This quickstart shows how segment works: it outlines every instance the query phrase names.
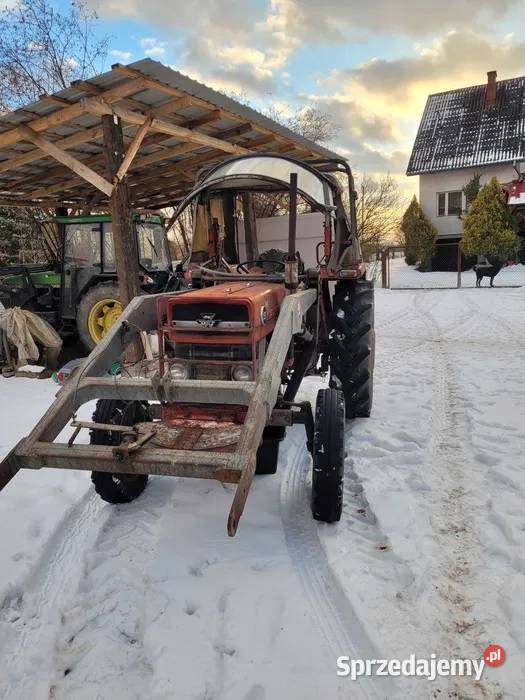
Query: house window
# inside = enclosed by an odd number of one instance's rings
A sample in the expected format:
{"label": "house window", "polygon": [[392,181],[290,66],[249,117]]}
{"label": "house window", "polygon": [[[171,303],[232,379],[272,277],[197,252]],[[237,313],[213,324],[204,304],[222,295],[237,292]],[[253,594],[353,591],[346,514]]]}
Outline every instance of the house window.
{"label": "house window", "polygon": [[437,212],[438,216],[457,216],[461,215],[463,208],[463,195],[462,191],[454,191],[450,192],[442,192],[437,194]]}
{"label": "house window", "polygon": [[446,214],[446,193],[438,193],[438,216],[445,216]]}
{"label": "house window", "polygon": [[462,191],[457,191],[453,192],[448,192],[448,215],[450,216],[454,215],[457,216],[462,213]]}

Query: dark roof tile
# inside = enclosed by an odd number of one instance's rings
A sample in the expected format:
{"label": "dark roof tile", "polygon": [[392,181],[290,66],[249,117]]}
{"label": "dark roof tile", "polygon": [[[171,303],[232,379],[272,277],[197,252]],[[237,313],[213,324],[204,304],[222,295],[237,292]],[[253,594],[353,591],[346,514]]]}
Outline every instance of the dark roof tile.
{"label": "dark roof tile", "polygon": [[496,101],[494,105],[485,105],[486,84],[431,95],[428,98],[408,166],[407,175],[413,175],[508,162],[525,157],[525,76],[497,82]]}

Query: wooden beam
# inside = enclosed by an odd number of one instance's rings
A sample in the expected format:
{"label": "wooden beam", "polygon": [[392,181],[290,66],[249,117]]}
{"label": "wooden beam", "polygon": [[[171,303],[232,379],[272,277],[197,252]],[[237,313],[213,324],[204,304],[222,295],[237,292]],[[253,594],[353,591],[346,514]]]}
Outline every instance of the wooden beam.
{"label": "wooden beam", "polygon": [[54,95],[45,94],[41,94],[38,99],[50,102],[59,106],[71,106],[72,102]]}
{"label": "wooden beam", "polygon": [[[57,126],[63,123],[77,118],[86,112],[83,101],[80,101],[50,114],[23,124],[36,132],[44,131]],[[105,91],[104,96],[105,101],[110,102],[118,101],[124,97],[137,92],[144,87],[144,82],[140,80],[132,80],[120,84],[115,87]],[[21,128],[22,124],[18,126],[0,133],[0,149],[23,139]]]}
{"label": "wooden beam", "polygon": [[[240,155],[247,153],[248,151],[227,141],[223,141],[198,131],[176,125],[154,117],[151,122],[151,129],[181,139],[219,149],[225,152]],[[100,116],[114,114],[121,118],[122,120],[132,124],[141,125],[149,117],[114,105],[110,105],[100,98],[90,98],[82,101],[86,111]]]}
{"label": "wooden beam", "polygon": [[208,113],[203,116],[186,120],[181,126],[192,129],[201,126],[208,124],[221,118],[221,113],[219,109],[208,112]]}
{"label": "wooden beam", "polygon": [[43,151],[57,160],[74,172],[79,176],[110,197],[113,187],[110,183],[93,170],[67,152],[58,147],[52,142],[35,132],[27,126],[21,124],[19,130],[23,138],[31,142]]}
{"label": "wooden beam", "polygon": [[115,182],[121,181],[126,174],[128,169],[136,155],[140,147],[147,132],[151,125],[152,120],[150,117],[139,127],[125,155],[115,176]]}
{"label": "wooden beam", "polygon": [[133,169],[161,161],[170,159],[175,156],[184,154],[200,148],[200,144],[179,144],[170,148],[164,148],[153,153],[138,157],[132,164]]}
{"label": "wooden beam", "polygon": [[[82,131],[54,142],[54,145],[62,149],[67,149],[100,137],[102,133],[102,126],[98,125]],[[19,156],[4,161],[0,161],[0,173],[15,169],[18,167],[42,158],[46,156],[40,149],[35,149]]]}
{"label": "wooden beam", "polygon": [[[123,136],[120,119],[116,119],[112,114],[102,117],[103,127],[104,149],[108,178],[116,184],[112,189],[110,200],[110,205],[112,221],[112,231],[120,300],[123,306],[127,306],[132,299],[140,294],[139,269],[137,244],[134,231],[132,207],[127,182],[117,179],[117,175],[124,159],[124,147]],[[142,356],[142,344],[138,341],[133,341],[125,351],[125,358],[131,362],[140,360]]]}

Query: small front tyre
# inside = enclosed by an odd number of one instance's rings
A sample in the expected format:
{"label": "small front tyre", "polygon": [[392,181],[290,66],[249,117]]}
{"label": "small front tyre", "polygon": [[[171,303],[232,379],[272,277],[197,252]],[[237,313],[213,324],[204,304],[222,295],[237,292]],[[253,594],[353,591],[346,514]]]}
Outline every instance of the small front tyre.
{"label": "small front tyre", "polygon": [[[93,471],[91,478],[96,492],[104,501],[114,504],[128,503],[140,496],[146,487],[148,480],[148,474],[128,474]],[[99,423],[132,426],[139,422],[151,420],[147,402],[135,401],[127,401],[108,399],[102,399],[97,402],[93,418],[94,423]],[[90,444],[101,445],[119,445],[122,433],[93,429],[91,433]]]}
{"label": "small front tyre", "polygon": [[311,506],[314,519],[329,523],[340,521],[342,512],[343,500],[344,455],[345,405],[343,392],[337,389],[330,388],[318,391],[316,406],[313,453],[312,489]]}

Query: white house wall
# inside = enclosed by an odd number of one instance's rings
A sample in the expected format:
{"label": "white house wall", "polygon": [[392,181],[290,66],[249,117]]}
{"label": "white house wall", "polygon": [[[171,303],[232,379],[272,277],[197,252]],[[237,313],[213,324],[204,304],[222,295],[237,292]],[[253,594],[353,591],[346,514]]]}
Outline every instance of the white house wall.
{"label": "white house wall", "polygon": [[[439,238],[457,238],[462,236],[462,221],[456,215],[448,216],[438,216],[438,193],[443,192],[459,191],[470,181],[474,174],[478,173],[482,174],[481,185],[487,182],[495,175],[501,183],[509,182],[517,176],[512,165],[496,165],[494,166],[483,166],[444,172],[424,174],[419,176],[419,197],[423,211],[437,229]],[[465,198],[463,194],[463,209],[465,209]]]}

